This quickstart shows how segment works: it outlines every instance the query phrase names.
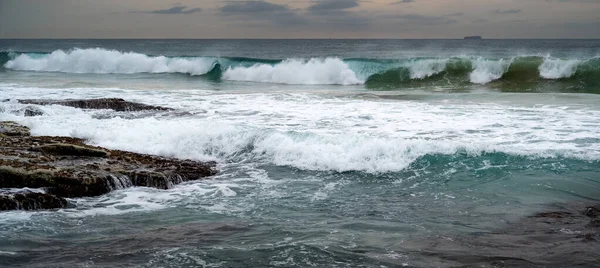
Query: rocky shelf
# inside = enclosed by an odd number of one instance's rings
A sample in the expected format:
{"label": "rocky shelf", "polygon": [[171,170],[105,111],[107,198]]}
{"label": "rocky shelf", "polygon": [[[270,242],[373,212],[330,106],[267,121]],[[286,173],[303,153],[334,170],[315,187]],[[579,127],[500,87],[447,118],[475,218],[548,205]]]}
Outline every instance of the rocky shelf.
{"label": "rocky shelf", "polygon": [[173,109],[164,107],[126,101],[119,98],[100,98],[98,99],[77,99],[55,100],[42,99],[38,100],[32,99],[18,100],[18,102],[24,104],[47,105],[59,105],[85,109],[111,109],[117,111],[140,111],[147,110],[168,111]]}
{"label": "rocky shelf", "polygon": [[66,198],[71,198],[103,195],[113,190],[136,186],[141,186],[168,189],[181,182],[198,179],[216,174],[215,163],[176,159],[109,149],[87,145],[84,140],[68,137],[31,136],[29,128],[10,121],[0,122],[0,189],[31,188],[44,189],[40,192],[24,191],[0,191],[0,210],[8,210],[21,209],[25,210],[62,208],[67,206]]}

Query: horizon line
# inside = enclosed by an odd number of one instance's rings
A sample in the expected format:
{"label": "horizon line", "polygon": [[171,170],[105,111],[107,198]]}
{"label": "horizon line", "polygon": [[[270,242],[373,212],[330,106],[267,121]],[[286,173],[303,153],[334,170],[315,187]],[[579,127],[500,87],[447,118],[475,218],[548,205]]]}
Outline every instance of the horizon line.
{"label": "horizon line", "polygon": [[600,40],[600,37],[594,38],[559,38],[555,37],[537,38],[483,38],[479,40],[474,40],[464,39],[464,37],[458,38],[321,38],[317,37],[307,38],[262,38],[258,37],[252,38],[160,38],[156,37],[144,38],[124,38],[120,37],[100,38],[76,38],[54,37],[50,38],[44,37],[45,38],[25,37],[19,37],[15,38],[0,38],[0,40],[465,40],[475,42],[485,40]]}

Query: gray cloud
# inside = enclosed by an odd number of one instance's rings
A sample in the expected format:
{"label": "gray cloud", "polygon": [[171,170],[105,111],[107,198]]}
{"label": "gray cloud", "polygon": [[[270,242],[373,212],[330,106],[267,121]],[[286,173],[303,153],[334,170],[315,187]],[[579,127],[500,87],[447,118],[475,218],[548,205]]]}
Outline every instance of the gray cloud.
{"label": "gray cloud", "polygon": [[368,26],[370,19],[366,16],[364,16],[359,13],[345,10],[359,5],[358,0],[324,0],[316,3],[303,10],[301,9],[291,9],[286,5],[281,5],[263,1],[248,1],[232,2],[224,6],[220,10],[220,14],[244,22],[243,26],[252,27],[259,27],[269,25],[279,28],[310,29],[319,29],[329,31],[355,31],[358,29],[363,29]]}
{"label": "gray cloud", "polygon": [[523,10],[519,9],[510,9],[504,10],[498,9],[494,11],[493,12],[493,13],[498,14],[514,14],[519,13]]}
{"label": "gray cloud", "polygon": [[553,2],[570,3],[591,3],[600,4],[600,1],[596,0],[546,0],[546,2]]}
{"label": "gray cloud", "polygon": [[302,25],[307,23],[306,19],[294,11],[289,9],[288,6],[284,5],[276,4],[264,1],[245,1],[243,2],[235,2],[227,4],[220,8],[221,15],[225,15],[235,19],[242,20],[245,22],[245,26],[261,27],[265,25],[257,24],[248,24],[248,21],[253,21],[263,23],[270,23],[278,27],[284,27]]}
{"label": "gray cloud", "polygon": [[390,4],[401,4],[412,3],[416,1],[414,0],[400,0],[402,1],[397,1]]}
{"label": "gray cloud", "polygon": [[[600,38],[599,24],[600,0],[534,0],[512,1],[510,6],[490,6],[490,1],[474,0],[413,0],[414,2],[392,6],[388,5],[402,0],[214,0],[178,0],[171,2],[155,0],[137,1],[109,0],[98,1],[64,0],[41,1],[37,0],[0,0],[0,38],[229,38],[322,38],[331,36],[342,38],[423,38],[458,37],[479,33],[495,38]],[[157,9],[156,3],[171,3],[163,7]],[[494,0],[499,4],[506,0]]]}
{"label": "gray cloud", "polygon": [[275,4],[263,1],[246,1],[242,2],[238,2],[226,4],[225,6],[221,7],[220,11],[223,13],[253,13],[272,12],[287,11],[290,9],[285,5]]}
{"label": "gray cloud", "polygon": [[148,11],[143,12],[141,13],[161,14],[190,14],[202,11],[202,9],[200,8],[194,8],[188,9],[188,7],[184,6],[174,6],[174,7],[167,9]]}
{"label": "gray cloud", "polygon": [[421,25],[433,25],[448,24],[452,24],[457,22],[457,20],[443,16],[427,16],[419,14],[400,14],[402,15],[397,15],[389,17],[389,18],[401,20],[407,23]]}
{"label": "gray cloud", "polygon": [[455,12],[457,13],[452,13],[445,15],[448,16],[453,17],[462,16],[466,13],[463,12]]}
{"label": "gray cloud", "polygon": [[358,0],[322,0],[308,7],[307,10],[310,12],[319,12],[338,11],[347,9],[359,6],[360,5]]}

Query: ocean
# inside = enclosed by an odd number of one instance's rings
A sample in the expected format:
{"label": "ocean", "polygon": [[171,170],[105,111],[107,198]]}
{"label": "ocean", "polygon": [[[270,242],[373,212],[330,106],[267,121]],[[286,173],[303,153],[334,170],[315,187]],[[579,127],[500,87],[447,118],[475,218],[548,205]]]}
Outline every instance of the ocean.
{"label": "ocean", "polygon": [[[140,187],[121,189],[99,197],[69,199],[69,208],[53,211],[16,211],[0,213],[0,267],[482,267],[594,267],[599,257],[584,255],[575,246],[554,248],[538,236],[522,235],[524,220],[538,212],[600,202],[600,40],[0,40],[0,121],[11,120],[30,127],[33,135],[69,136],[86,139],[91,145],[176,158],[218,162],[219,175],[202,180],[184,183],[167,190]],[[45,114],[27,118],[18,99],[115,98],[173,108],[178,112],[120,112],[108,110],[86,110],[56,105],[36,107]],[[560,228],[552,232],[573,237],[583,230]],[[584,246],[600,249],[597,239]]]}

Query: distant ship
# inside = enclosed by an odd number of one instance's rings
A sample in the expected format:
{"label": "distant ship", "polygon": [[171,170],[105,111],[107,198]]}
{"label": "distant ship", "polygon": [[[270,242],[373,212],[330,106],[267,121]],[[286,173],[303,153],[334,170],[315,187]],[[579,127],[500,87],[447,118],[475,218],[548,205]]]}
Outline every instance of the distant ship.
{"label": "distant ship", "polygon": [[476,36],[467,36],[463,38],[466,40],[479,40],[484,39],[480,36],[478,35]]}

